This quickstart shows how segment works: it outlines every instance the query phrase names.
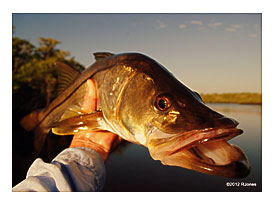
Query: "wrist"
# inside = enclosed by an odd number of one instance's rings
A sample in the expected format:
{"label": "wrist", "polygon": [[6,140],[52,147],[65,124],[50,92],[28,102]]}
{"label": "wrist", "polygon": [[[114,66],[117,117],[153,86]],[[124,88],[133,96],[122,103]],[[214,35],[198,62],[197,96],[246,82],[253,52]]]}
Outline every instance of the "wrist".
{"label": "wrist", "polygon": [[82,147],[87,148],[94,150],[99,153],[102,158],[103,158],[104,162],[106,162],[108,156],[108,152],[105,151],[104,148],[103,148],[99,145],[95,143],[90,141],[86,141],[79,139],[73,139],[73,141],[71,143],[70,148],[78,147]]}

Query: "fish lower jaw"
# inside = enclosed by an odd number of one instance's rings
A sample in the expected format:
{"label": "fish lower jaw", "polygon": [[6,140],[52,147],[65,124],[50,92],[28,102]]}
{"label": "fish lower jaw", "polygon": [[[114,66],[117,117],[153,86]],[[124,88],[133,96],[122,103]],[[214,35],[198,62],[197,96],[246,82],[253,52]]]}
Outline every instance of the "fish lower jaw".
{"label": "fish lower jaw", "polygon": [[196,161],[200,161],[210,165],[222,166],[231,164],[232,162],[240,160],[242,158],[242,154],[231,145],[228,142],[220,140],[221,141],[217,141],[204,144],[193,147],[187,150]]}
{"label": "fish lower jaw", "polygon": [[[200,161],[212,165],[226,165],[230,164],[234,161],[241,159],[242,154],[226,141],[242,133],[242,130],[235,128],[226,129],[217,129],[205,130],[189,137],[188,136],[189,141],[188,143],[175,150],[167,155],[172,155],[176,153],[184,152],[188,154],[189,158],[195,159],[195,161]],[[187,140],[183,141],[187,143]]]}
{"label": "fish lower jaw", "polygon": [[243,178],[247,176],[250,172],[251,167],[248,159],[244,153],[241,149],[223,140],[220,140],[192,147],[193,148],[185,149],[176,153],[164,157],[161,162],[166,165],[183,167],[189,169],[199,172],[207,174],[221,176],[231,178]]}
{"label": "fish lower jaw", "polygon": [[148,145],[150,153],[153,159],[161,161],[163,165],[177,166],[197,171],[203,173],[233,178],[241,178],[247,176],[250,171],[250,164],[247,157],[242,150],[235,146],[228,143],[228,140],[242,133],[242,130],[235,128],[218,128],[214,129],[208,129],[197,131],[192,131],[171,137],[166,143],[164,138],[160,140],[151,140]]}

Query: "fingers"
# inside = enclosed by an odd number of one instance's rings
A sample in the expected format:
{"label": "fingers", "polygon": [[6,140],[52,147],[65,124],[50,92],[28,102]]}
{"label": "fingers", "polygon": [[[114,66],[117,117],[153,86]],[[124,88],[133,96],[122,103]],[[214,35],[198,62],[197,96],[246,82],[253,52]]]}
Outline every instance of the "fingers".
{"label": "fingers", "polygon": [[[96,151],[101,155],[105,162],[107,160],[108,154],[111,150],[112,149],[113,149],[120,143],[121,139],[122,138],[117,135],[107,131],[98,131],[94,132],[83,132],[75,134],[75,135],[71,143],[70,147],[84,147],[92,149]],[[97,108],[97,95],[95,82],[91,79],[88,79],[86,83],[87,83],[86,91],[85,94],[82,106],[82,110],[87,113],[89,113],[94,112]]]}
{"label": "fingers", "polygon": [[87,83],[86,94],[85,92],[84,100],[82,106],[82,110],[86,112],[90,113],[95,111],[97,107],[97,97],[96,86],[94,80],[90,79],[88,79],[86,83]]}

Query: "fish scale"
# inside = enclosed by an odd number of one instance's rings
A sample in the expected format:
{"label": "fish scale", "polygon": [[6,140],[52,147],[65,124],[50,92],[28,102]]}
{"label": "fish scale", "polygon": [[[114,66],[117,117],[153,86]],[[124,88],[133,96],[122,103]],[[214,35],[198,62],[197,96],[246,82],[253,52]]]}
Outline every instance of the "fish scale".
{"label": "fish scale", "polygon": [[[243,130],[237,129],[238,122],[214,111],[206,106],[197,92],[191,90],[179,81],[163,66],[146,55],[137,53],[130,53],[114,54],[106,52],[94,53],[96,62],[78,75],[73,69],[63,63],[58,63],[57,68],[62,84],[58,91],[62,92],[48,107],[41,111],[35,111],[21,120],[21,125],[26,129],[35,131],[35,149],[40,152],[47,134],[51,130],[58,135],[74,135],[79,133],[100,130],[106,130],[117,134],[126,140],[147,147],[153,159],[160,160],[163,164],[182,167],[209,174],[237,178],[245,177],[249,174],[250,166],[248,159],[241,149],[228,143],[227,140],[241,134]],[[97,111],[91,113],[85,102],[89,102],[89,98],[97,98]],[[89,88],[92,80],[96,85],[97,97],[90,96]]]}

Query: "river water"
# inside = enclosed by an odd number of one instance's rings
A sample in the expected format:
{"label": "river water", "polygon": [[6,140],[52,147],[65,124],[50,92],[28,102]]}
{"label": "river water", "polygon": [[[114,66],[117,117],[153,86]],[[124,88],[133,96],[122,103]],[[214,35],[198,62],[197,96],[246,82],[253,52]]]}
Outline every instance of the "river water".
{"label": "river water", "polygon": [[[251,172],[245,179],[233,179],[203,174],[183,168],[163,165],[158,161],[153,160],[150,155],[147,148],[124,141],[120,145],[110,156],[106,164],[107,176],[106,178],[105,191],[262,191],[262,128],[261,124],[262,120],[262,105],[219,104],[208,104],[209,107],[229,117],[236,119],[239,123],[239,128],[244,130],[244,134],[230,140],[230,143],[237,145],[243,150],[248,157],[251,165]],[[28,169],[36,157],[31,155],[32,147],[31,138],[27,135],[23,135],[25,131],[15,124],[13,132],[13,141],[12,170],[13,186],[17,184],[25,178]],[[50,135],[44,147],[44,151],[40,156],[44,161],[49,162],[61,151],[69,146],[71,139],[67,137]],[[249,182],[250,186],[242,186],[248,184]]]}
{"label": "river water", "polygon": [[120,145],[116,151],[111,154],[106,164],[107,176],[105,187],[105,191],[262,191],[262,109],[261,105],[220,104],[208,104],[208,106],[218,112],[235,119],[239,122],[239,128],[244,130],[243,134],[229,141],[231,143],[239,146],[246,153],[251,165],[251,172],[246,178],[240,179],[234,179],[209,175],[200,173],[183,168],[163,165],[158,161],[153,160],[150,156],[148,149],[142,146],[125,142]]}

